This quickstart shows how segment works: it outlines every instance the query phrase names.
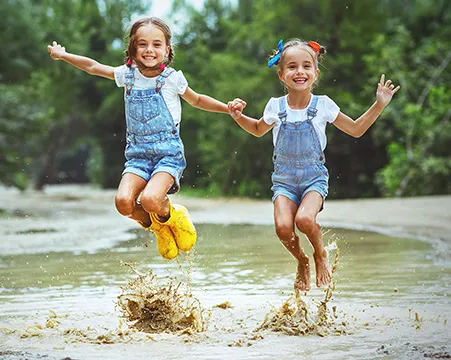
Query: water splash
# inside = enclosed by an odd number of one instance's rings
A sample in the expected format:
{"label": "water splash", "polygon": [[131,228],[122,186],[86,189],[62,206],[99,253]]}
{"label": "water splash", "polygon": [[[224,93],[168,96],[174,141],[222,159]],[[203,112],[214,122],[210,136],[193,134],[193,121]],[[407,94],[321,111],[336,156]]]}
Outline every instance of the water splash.
{"label": "water splash", "polygon": [[332,274],[332,279],[328,287],[325,291],[325,297],[318,306],[316,313],[310,311],[306,301],[303,300],[298,290],[295,288],[295,294],[285,301],[279,309],[274,309],[267,314],[262,324],[253,331],[270,330],[277,332],[281,332],[290,335],[304,335],[315,334],[319,336],[326,336],[330,334],[339,335],[347,333],[347,322],[343,320],[338,320],[338,315],[335,307],[330,310],[327,305],[331,298],[335,286],[333,276],[337,268],[339,255],[339,250],[335,241],[325,247],[328,254],[335,249],[335,255],[331,270]]}
{"label": "water splash", "polygon": [[118,296],[117,307],[128,323],[129,327],[148,333],[177,332],[189,333],[196,332],[201,332],[206,330],[207,323],[204,318],[205,312],[201,307],[199,300],[193,297],[190,291],[185,292],[181,290],[181,283],[177,282],[171,277],[166,285],[160,285],[156,276],[150,269],[147,275],[139,273],[133,264],[125,263],[121,265],[130,267],[137,276],[137,278],[130,280],[125,286],[121,287],[122,293]]}

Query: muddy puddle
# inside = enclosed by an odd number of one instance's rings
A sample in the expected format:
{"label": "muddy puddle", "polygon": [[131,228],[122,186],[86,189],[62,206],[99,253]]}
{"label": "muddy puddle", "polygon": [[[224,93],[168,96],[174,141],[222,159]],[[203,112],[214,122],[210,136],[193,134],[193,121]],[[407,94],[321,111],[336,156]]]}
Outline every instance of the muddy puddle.
{"label": "muddy puddle", "polygon": [[[65,248],[60,226],[48,226],[52,219],[35,217],[34,228],[40,232],[18,230],[17,235],[10,230],[1,240],[0,271],[0,359],[112,359],[137,358],[153,353],[157,359],[296,359],[378,359],[450,358],[450,294],[451,264],[433,261],[430,244],[413,239],[395,238],[364,231],[325,229],[325,243],[331,243],[330,258],[334,268],[334,285],[327,289],[314,288],[307,294],[293,292],[296,264],[278,241],[271,226],[197,224],[199,238],[194,252],[169,262],[159,257],[153,237],[140,228],[125,227],[123,232],[96,233],[98,243],[82,229],[85,223],[94,221],[91,214],[78,213],[71,218],[70,244]],[[43,244],[38,251],[28,251],[23,237],[34,237]],[[308,256],[313,253],[304,239],[304,248]],[[56,240],[51,242],[43,240],[46,236]]]}

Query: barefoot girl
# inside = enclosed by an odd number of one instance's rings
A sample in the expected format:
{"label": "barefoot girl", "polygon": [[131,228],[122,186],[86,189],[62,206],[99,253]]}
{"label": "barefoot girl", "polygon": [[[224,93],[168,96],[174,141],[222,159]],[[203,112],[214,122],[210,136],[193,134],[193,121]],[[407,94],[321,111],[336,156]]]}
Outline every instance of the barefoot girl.
{"label": "barefoot girl", "polygon": [[190,88],[182,72],[169,67],[174,57],[174,53],[171,41],[171,30],[165,22],[155,16],[137,20],[131,27],[124,65],[116,67],[101,64],[90,58],[69,53],[61,45],[54,41],[48,48],[51,58],[64,61],[92,75],[100,76],[115,81],[117,86],[126,88],[124,94],[127,130],[125,154],[126,162],[115,200],[117,210],[123,215],[136,220],[139,224],[155,233],[159,252],[166,259],[176,258],[180,250],[189,251],[195,244],[197,235],[186,208],[180,205],[171,204],[167,195],[178,191],[182,173],[186,166],[184,147],[179,135],[179,124],[181,120],[181,110],[180,97],[194,107],[213,112],[228,112],[227,105],[208,96],[199,94]]}
{"label": "barefoot girl", "polygon": [[275,227],[277,235],[282,243],[298,262],[296,279],[294,285],[299,290],[307,292],[310,288],[310,271],[309,260],[301,248],[299,238],[296,234],[294,226],[308,238],[314,250],[314,257],[316,272],[316,285],[320,287],[331,282],[331,272],[323,242],[320,227],[316,221],[317,215],[323,208],[324,201],[328,193],[328,171],[325,165],[324,150],[326,146],[326,123],[332,123],[340,130],[354,137],[361,137],[375,121],[400,87],[396,87],[382,75],[376,91],[376,100],[366,112],[355,120],[340,111],[339,107],[326,95],[314,95],[311,91],[318,77],[318,58],[325,53],[325,48],[313,41],[305,42],[295,38],[284,45],[281,40],[278,45],[278,49],[268,62],[268,66],[279,65],[278,76],[286,88],[288,94],[279,98],[271,98],[267,104],[262,118],[258,120],[244,115],[242,111],[246,104],[242,99],[236,99],[228,104],[230,114],[243,129],[259,138],[273,128],[274,151],[273,155],[274,171],[272,177]]}

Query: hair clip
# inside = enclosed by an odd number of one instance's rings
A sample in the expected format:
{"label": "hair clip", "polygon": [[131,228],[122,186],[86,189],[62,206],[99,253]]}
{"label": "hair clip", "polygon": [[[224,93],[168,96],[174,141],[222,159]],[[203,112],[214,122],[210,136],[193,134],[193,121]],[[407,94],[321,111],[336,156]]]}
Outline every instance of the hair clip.
{"label": "hair clip", "polygon": [[278,49],[276,53],[273,58],[271,58],[268,62],[268,67],[270,67],[270,68],[277,63],[280,59],[283,49],[283,40],[279,40],[278,45]]}
{"label": "hair clip", "polygon": [[309,41],[307,44],[314,50],[317,55],[321,55],[320,54],[321,45],[318,43],[314,41]]}

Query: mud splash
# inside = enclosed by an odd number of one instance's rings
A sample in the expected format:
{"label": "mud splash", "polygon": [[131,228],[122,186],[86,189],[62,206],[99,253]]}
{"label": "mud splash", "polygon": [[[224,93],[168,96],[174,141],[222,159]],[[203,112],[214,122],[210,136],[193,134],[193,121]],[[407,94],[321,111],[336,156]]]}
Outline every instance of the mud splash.
{"label": "mud splash", "polygon": [[281,332],[288,335],[304,335],[315,334],[319,336],[338,335],[348,334],[348,323],[344,320],[339,320],[336,307],[332,307],[332,312],[327,306],[332,296],[332,293],[335,288],[333,276],[337,268],[339,255],[339,250],[335,241],[326,247],[327,253],[335,249],[335,254],[332,269],[332,280],[325,292],[325,298],[318,304],[316,313],[309,310],[309,306],[301,297],[299,291],[295,288],[295,294],[285,301],[279,309],[275,309],[267,314],[262,324],[254,332],[265,330],[270,330],[276,332]]}
{"label": "mud splash", "polygon": [[166,285],[159,284],[157,277],[150,269],[147,275],[139,273],[133,264],[125,263],[121,265],[130,267],[133,272],[137,275],[137,278],[130,280],[125,286],[121,287],[121,293],[118,297],[117,306],[122,316],[126,321],[129,328],[148,333],[179,332],[188,334],[205,331],[207,327],[206,312],[201,306],[199,300],[193,297],[189,288],[183,292],[181,283],[170,277]]}

